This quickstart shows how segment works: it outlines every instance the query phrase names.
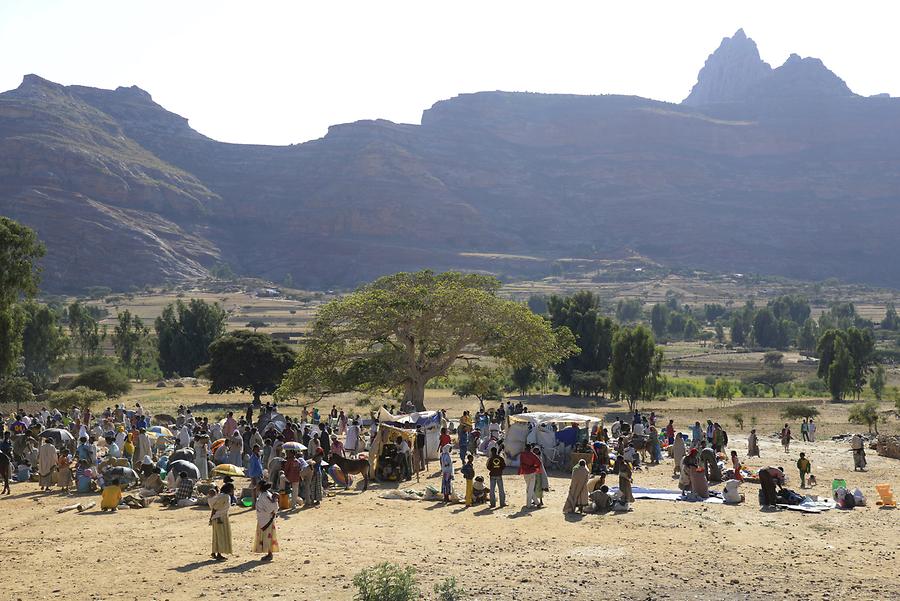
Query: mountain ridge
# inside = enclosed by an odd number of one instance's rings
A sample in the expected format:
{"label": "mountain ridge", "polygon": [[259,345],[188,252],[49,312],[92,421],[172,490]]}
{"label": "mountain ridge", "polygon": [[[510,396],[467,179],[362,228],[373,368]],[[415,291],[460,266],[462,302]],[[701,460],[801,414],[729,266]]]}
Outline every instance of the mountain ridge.
{"label": "mountain ridge", "polygon": [[[29,75],[18,89],[0,94],[0,212],[34,226],[48,245],[44,284],[51,291],[71,291],[102,284],[117,289],[202,277],[218,262],[229,263],[237,272],[279,280],[289,273],[296,284],[312,287],[348,286],[400,269],[475,269],[536,277],[557,258],[617,256],[627,249],[664,263],[712,270],[769,273],[809,279],[832,277],[900,287],[900,269],[886,256],[900,223],[900,101],[857,96],[818,60],[793,55],[776,69],[745,68],[760,58],[755,43],[740,30],[709,57],[690,96],[680,104],[622,95],[582,95],[476,92],[433,103],[417,126],[376,119],[332,126],[323,138],[289,146],[226,144],[204,136],[135,85],[111,90],[57,84]],[[544,262],[511,262],[482,255],[542,256]],[[867,232],[865,239],[845,235],[854,228]]]}

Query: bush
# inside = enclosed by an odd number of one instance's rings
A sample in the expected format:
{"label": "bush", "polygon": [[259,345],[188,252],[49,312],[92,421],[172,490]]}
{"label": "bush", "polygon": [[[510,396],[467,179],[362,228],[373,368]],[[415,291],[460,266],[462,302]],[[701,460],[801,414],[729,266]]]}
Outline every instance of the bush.
{"label": "bush", "polygon": [[460,601],[466,598],[467,594],[465,590],[459,586],[455,577],[450,577],[434,585],[434,591],[438,601]]}
{"label": "bush", "polygon": [[357,590],[356,601],[408,601],[418,598],[419,591],[415,576],[415,567],[404,567],[388,562],[384,562],[362,570],[355,575],[352,581]]}
{"label": "bush", "polygon": [[48,399],[48,403],[51,408],[57,409],[61,412],[68,413],[72,408],[77,407],[82,410],[90,407],[96,404],[104,403],[106,399],[105,395],[101,392],[83,387],[78,387],[70,389],[51,393]]}
{"label": "bush", "polygon": [[851,407],[848,416],[849,424],[866,425],[871,434],[874,426],[875,433],[878,433],[877,426],[879,420],[878,407],[877,402],[869,400],[862,404],[858,404]]}
{"label": "bush", "polygon": [[744,415],[740,412],[736,412],[736,413],[729,415],[735,422],[738,427],[742,432],[744,429]]}
{"label": "bush", "polygon": [[97,365],[86,370],[77,376],[71,383],[69,387],[72,388],[83,387],[102,392],[109,398],[115,398],[127,393],[131,390],[131,385],[125,375],[116,369],[108,365]]}
{"label": "bush", "polygon": [[786,419],[791,419],[812,418],[818,416],[820,412],[816,407],[795,403],[791,403],[784,407],[781,412],[781,416]]}

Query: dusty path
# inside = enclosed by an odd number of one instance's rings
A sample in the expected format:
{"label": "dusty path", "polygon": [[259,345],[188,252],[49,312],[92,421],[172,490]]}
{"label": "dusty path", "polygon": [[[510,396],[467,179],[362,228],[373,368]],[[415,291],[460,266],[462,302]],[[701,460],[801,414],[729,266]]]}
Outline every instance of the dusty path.
{"label": "dusty path", "polygon": [[[568,486],[565,478],[553,478],[544,510],[521,510],[524,494],[521,477],[508,476],[509,507],[497,510],[379,498],[386,488],[375,484],[367,493],[342,491],[319,508],[285,513],[278,523],[283,552],[270,564],[262,564],[249,552],[255,517],[247,510],[238,510],[232,518],[236,555],[223,564],[207,560],[210,533],[205,510],[148,508],[101,515],[99,511],[57,514],[56,508],[85,498],[38,494],[36,484],[15,484],[11,497],[0,499],[0,569],[3,575],[3,599],[154,599],[171,601],[204,598],[352,599],[350,579],[360,568],[384,560],[416,565],[425,592],[446,575],[456,575],[478,599],[695,599],[900,599],[900,512],[869,507],[810,516],[794,512],[762,513],[755,502],[756,486],[745,486],[749,502],[739,507],[639,500],[630,514],[565,516],[560,512]],[[870,455],[869,473],[853,475],[845,445],[836,443],[796,444],[787,458],[774,441],[762,440],[763,461],[786,466],[796,488],[795,464],[799,450],[808,450],[821,484],[812,492],[826,494],[832,477],[837,474],[872,494],[875,481],[892,481],[900,489],[900,462]],[[674,488],[670,462],[635,474],[637,485]],[[739,438],[734,447],[743,451],[746,442]]]}

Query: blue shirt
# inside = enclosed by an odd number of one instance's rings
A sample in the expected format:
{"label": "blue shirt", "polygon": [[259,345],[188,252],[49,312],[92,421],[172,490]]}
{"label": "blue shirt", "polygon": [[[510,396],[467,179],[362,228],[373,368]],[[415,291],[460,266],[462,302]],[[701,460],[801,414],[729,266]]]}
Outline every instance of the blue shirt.
{"label": "blue shirt", "polygon": [[254,454],[251,454],[248,468],[246,473],[248,477],[253,478],[261,478],[263,474],[263,469],[261,461],[259,457]]}

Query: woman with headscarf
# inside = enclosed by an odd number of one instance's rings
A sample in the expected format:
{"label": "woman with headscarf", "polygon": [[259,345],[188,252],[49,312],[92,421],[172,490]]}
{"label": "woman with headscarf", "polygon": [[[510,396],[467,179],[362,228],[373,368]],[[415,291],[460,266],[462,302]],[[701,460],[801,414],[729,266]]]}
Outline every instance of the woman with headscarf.
{"label": "woman with headscarf", "polygon": [[231,497],[234,491],[234,485],[226,482],[222,487],[220,492],[209,497],[208,503],[211,513],[209,523],[212,528],[212,558],[218,560],[225,560],[224,554],[232,554],[232,536],[229,517],[229,512],[231,505]]}
{"label": "woman with headscarf", "polygon": [[593,444],[592,460],[591,469],[591,474],[598,476],[605,476],[609,467],[609,453],[608,446],[604,443],[596,440]]}
{"label": "woman with headscarf", "polygon": [[691,490],[691,479],[690,475],[692,471],[696,469],[698,465],[698,452],[697,448],[691,448],[689,452],[683,458],[681,462],[678,488],[685,494]]}
{"label": "woman with headscarf", "polygon": [[257,523],[252,552],[266,554],[261,561],[272,561],[274,552],[280,552],[275,523],[278,506],[275,496],[270,492],[271,484],[266,481],[261,481],[257,487],[258,495],[255,503]]}
{"label": "woman with headscarf", "polygon": [[674,468],[673,475],[680,475],[681,473],[682,460],[684,459],[686,451],[685,442],[680,432],[675,436],[673,446]]}
{"label": "woman with headscarf", "polygon": [[590,470],[587,468],[585,459],[581,459],[573,469],[567,498],[563,508],[563,513],[583,512],[585,506],[587,506],[590,502],[587,484],[590,477]]}
{"label": "woman with headscarf", "polygon": [[449,502],[452,493],[453,469],[453,460],[450,454],[451,444],[446,444],[441,448],[440,463],[442,478],[441,494],[444,496],[444,502]]}
{"label": "woman with headscarf", "polygon": [[229,448],[228,462],[238,467],[243,467],[243,439],[239,431],[235,430],[228,440]]}
{"label": "woman with headscarf", "polygon": [[304,505],[316,505],[320,504],[324,494],[323,485],[322,462],[324,458],[324,449],[320,447],[315,449],[312,460],[308,462],[308,467],[311,468],[311,474],[309,478],[308,491],[308,495],[304,500]]}
{"label": "woman with headscarf", "polygon": [[633,475],[631,464],[623,458],[620,454],[616,459],[616,470],[619,476],[619,491],[621,495],[621,499],[626,503],[634,503],[635,501],[632,492],[632,485]]}
{"label": "woman with headscarf", "polygon": [[193,462],[197,467],[199,474],[199,478],[204,480],[208,479],[208,439],[204,434],[195,440],[193,448],[194,452],[194,457]]}
{"label": "woman with headscarf", "polygon": [[[692,465],[689,470],[690,483],[692,494],[702,499],[709,497],[708,488],[708,484],[706,468],[707,462],[698,458],[696,466]],[[712,454],[714,462],[715,452],[711,449],[704,449],[704,451],[708,451]]]}
{"label": "woman with headscarf", "polygon": [[748,437],[748,457],[760,457],[760,450],[759,450],[757,434],[755,429],[752,429]]}

